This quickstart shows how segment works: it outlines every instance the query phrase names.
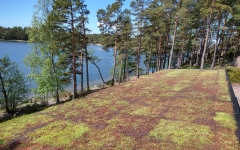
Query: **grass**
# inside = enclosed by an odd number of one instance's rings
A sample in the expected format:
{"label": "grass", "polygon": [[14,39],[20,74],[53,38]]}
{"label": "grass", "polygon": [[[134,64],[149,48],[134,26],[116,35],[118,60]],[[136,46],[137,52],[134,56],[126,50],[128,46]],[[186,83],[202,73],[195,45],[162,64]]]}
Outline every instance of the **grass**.
{"label": "grass", "polygon": [[240,149],[236,134],[237,126],[228,89],[228,82],[226,81],[225,70],[197,70],[184,69],[180,70],[164,70],[150,75],[92,93],[84,97],[51,107],[35,113],[21,116],[17,118],[0,123],[0,149],[105,149],[220,149],[224,150],[231,149],[235,150]]}

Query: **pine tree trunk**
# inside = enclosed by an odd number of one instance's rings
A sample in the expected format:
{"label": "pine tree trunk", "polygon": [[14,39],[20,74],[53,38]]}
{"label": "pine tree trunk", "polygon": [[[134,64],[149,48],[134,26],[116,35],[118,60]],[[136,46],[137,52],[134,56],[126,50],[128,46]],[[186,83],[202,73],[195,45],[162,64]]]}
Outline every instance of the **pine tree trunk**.
{"label": "pine tree trunk", "polygon": [[239,55],[240,49],[238,45],[240,45],[240,36],[239,38],[238,42],[239,41],[236,45],[236,51],[235,49],[234,59],[237,59],[238,55]]}
{"label": "pine tree trunk", "polygon": [[117,37],[116,36],[118,35],[115,35],[115,43],[114,54],[114,58],[113,71],[111,81],[111,86],[115,85],[114,84],[114,79],[116,66],[116,62],[117,50]]}
{"label": "pine tree trunk", "polygon": [[161,68],[161,58],[162,48],[161,50],[162,44],[162,37],[159,38],[158,49],[158,72]]}
{"label": "pine tree trunk", "polygon": [[232,35],[232,31],[231,29],[230,34],[227,41],[226,46],[226,48],[222,62],[221,67],[223,67],[225,63],[227,57],[228,51],[230,47],[230,39]]}
{"label": "pine tree trunk", "polygon": [[[139,42],[137,54],[137,66],[136,75],[138,79],[140,76],[140,71],[139,73],[140,69],[140,58],[141,44],[141,37],[139,38]],[[141,35],[141,31],[140,34]]]}
{"label": "pine tree trunk", "polygon": [[199,66],[199,62],[200,52],[201,46],[199,46],[197,51],[196,54],[196,61],[195,65],[198,66]]}
{"label": "pine tree trunk", "polygon": [[123,75],[123,83],[125,81],[126,77],[126,54],[127,56],[126,52],[126,48],[125,47],[124,56],[124,62]]}
{"label": "pine tree trunk", "polygon": [[86,70],[86,74],[87,86],[87,91],[91,90],[89,88],[89,77],[88,62],[88,56],[87,43],[86,38],[87,38],[86,34],[85,23],[85,18],[82,24],[83,25],[84,37],[84,41],[85,55]]}
{"label": "pine tree trunk", "polygon": [[[174,32],[172,43],[172,46],[170,52],[169,61],[168,59],[169,63],[168,61],[169,65],[168,63],[168,69],[171,69],[172,58],[174,49],[176,36],[178,25],[178,18],[179,20],[178,16],[175,21]],[[179,3],[179,8],[181,9],[182,4],[182,0],[180,0]]]}
{"label": "pine tree trunk", "polygon": [[127,82],[129,78],[128,65],[128,47],[125,49],[127,50],[126,54],[127,52],[126,59],[126,78]]}
{"label": "pine tree trunk", "polygon": [[148,69],[148,73],[149,75],[150,64],[152,64],[152,55],[153,51],[152,53],[153,49],[153,40],[151,38],[151,48],[150,52],[148,66],[149,64]]}
{"label": "pine tree trunk", "polygon": [[219,29],[221,22],[221,16],[219,12],[218,28],[216,37],[216,41],[215,45],[213,58],[211,66],[212,70],[213,69],[215,65],[216,55],[217,51],[218,51],[219,37]]}
{"label": "pine tree trunk", "polygon": [[179,53],[178,60],[177,65],[178,63],[178,68],[182,67],[181,66],[182,58],[182,49]]}
{"label": "pine tree trunk", "polygon": [[73,9],[71,4],[71,13],[70,11],[71,15],[71,22],[72,38],[72,42],[71,40],[72,44],[72,51],[73,57],[72,55],[73,59],[73,63],[72,61],[73,69],[73,99],[77,98],[77,85],[76,70],[76,48],[75,35],[74,28],[74,24]]}
{"label": "pine tree trunk", "polygon": [[190,59],[189,64],[191,68],[193,65],[193,61],[194,55],[195,51],[194,53],[195,49],[195,46],[193,46],[190,56]]}
{"label": "pine tree trunk", "polygon": [[[178,63],[178,68],[180,68],[182,64],[182,59],[184,58],[182,58],[184,46],[184,45],[183,43],[179,54],[178,61],[177,65]],[[183,37],[183,42],[185,40]]]}
{"label": "pine tree trunk", "polygon": [[122,56],[121,59],[120,67],[119,80],[119,85],[121,83],[122,73]]}
{"label": "pine tree trunk", "polygon": [[222,31],[221,41],[220,44],[221,42],[220,51],[220,55],[218,61],[219,65],[220,63],[220,59],[222,55],[223,51],[224,53],[223,49],[223,45],[225,40],[224,35],[224,31]]}
{"label": "pine tree trunk", "polygon": [[149,74],[150,66],[152,58],[153,42],[152,36],[151,38],[151,47],[150,45],[151,49],[150,47],[150,53],[148,59],[148,60],[146,71],[147,76]]}
{"label": "pine tree trunk", "polygon": [[5,101],[5,105],[4,103],[7,114],[8,113],[10,113],[10,110],[8,104],[8,99],[7,92],[6,91],[4,82],[0,71],[0,78],[2,87],[1,92],[3,93]]}
{"label": "pine tree trunk", "polygon": [[106,84],[106,82],[105,82],[101,73],[100,69],[96,63],[92,60],[93,61],[91,61],[93,65],[97,68],[100,76],[103,83]]}
{"label": "pine tree trunk", "polygon": [[158,43],[156,41],[156,55],[155,53],[156,61],[156,72],[157,72],[159,67],[158,54]]}
{"label": "pine tree trunk", "polygon": [[145,62],[146,60],[145,68],[146,66],[145,73],[147,76],[148,72],[147,74],[148,67],[148,63],[149,65],[148,58],[149,56],[147,50],[145,53]]}
{"label": "pine tree trunk", "polygon": [[168,42],[168,35],[167,38],[164,44],[164,48],[165,46],[164,51],[164,56],[163,69],[165,69],[167,56],[166,57],[167,52]]}
{"label": "pine tree trunk", "polygon": [[81,92],[83,92],[83,75],[84,77],[83,68],[83,58],[84,54],[83,56],[83,50],[81,50],[81,55],[80,53],[81,57],[80,55],[81,63]]}
{"label": "pine tree trunk", "polygon": [[200,69],[203,69],[204,67],[204,59],[207,47],[209,34],[211,26],[212,13],[213,13],[214,6],[215,0],[213,0],[212,3],[211,7],[211,11],[209,19],[208,27],[206,35],[204,49],[202,54],[201,65]]}
{"label": "pine tree trunk", "polygon": [[140,71],[139,73],[140,69],[140,55],[141,51],[142,37],[142,25],[143,27],[142,22],[142,17],[140,20],[140,31],[139,35],[140,33],[139,37],[139,41],[137,55],[137,68],[136,75],[138,79],[140,76]]}
{"label": "pine tree trunk", "polygon": [[174,30],[173,41],[172,40],[172,45],[169,56],[169,59],[168,62],[169,60],[168,69],[171,69],[171,65],[173,52],[174,48],[176,35],[178,24],[178,17],[175,22]]}
{"label": "pine tree trunk", "polygon": [[56,70],[55,66],[54,57],[55,56],[51,55],[51,59],[53,72],[53,76],[55,79],[56,87],[55,91],[56,97],[56,103],[60,103],[59,92],[59,81],[58,81],[56,76],[57,76]]}

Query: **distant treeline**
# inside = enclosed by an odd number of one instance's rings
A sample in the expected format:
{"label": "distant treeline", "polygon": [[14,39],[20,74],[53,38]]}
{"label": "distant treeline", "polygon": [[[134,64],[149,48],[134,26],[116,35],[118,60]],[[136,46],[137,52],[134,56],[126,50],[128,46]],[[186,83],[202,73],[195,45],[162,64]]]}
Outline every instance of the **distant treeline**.
{"label": "distant treeline", "polygon": [[[27,29],[30,27],[23,27],[25,28],[19,27],[14,27],[12,28],[8,27],[4,27],[0,26],[0,39],[5,40],[26,40],[27,42],[28,38]],[[99,34],[87,34],[87,36],[90,44],[91,43],[95,44],[99,44],[103,43],[102,38],[103,37]]]}
{"label": "distant treeline", "polygon": [[12,28],[8,27],[4,27],[0,26],[0,39],[5,40],[23,40],[27,41],[28,39],[28,38],[27,31],[26,33],[28,27],[23,27],[25,28],[19,27],[14,27]]}
{"label": "distant treeline", "polygon": [[101,39],[103,39],[101,34],[87,34],[88,41],[89,43],[98,44],[103,44],[104,41]]}

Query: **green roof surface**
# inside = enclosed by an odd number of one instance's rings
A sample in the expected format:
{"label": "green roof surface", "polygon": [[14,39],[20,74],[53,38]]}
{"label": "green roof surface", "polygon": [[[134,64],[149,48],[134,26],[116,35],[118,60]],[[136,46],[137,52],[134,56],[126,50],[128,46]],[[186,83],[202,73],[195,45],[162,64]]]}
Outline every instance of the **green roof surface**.
{"label": "green roof surface", "polygon": [[2,123],[0,123],[0,149],[85,149],[205,149],[216,149],[220,150],[235,149],[239,149],[239,140],[236,135],[238,128],[230,95],[225,70],[191,70],[184,69],[180,70],[165,70],[131,81],[105,89],[99,91],[82,98],[51,107],[36,113],[19,117]]}

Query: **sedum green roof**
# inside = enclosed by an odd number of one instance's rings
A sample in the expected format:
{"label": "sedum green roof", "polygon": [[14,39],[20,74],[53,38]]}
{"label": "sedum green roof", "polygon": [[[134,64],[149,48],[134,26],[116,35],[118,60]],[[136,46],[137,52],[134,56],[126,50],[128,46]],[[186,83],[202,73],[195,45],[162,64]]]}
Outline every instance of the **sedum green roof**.
{"label": "sedum green roof", "polygon": [[138,79],[95,92],[85,97],[62,104],[54,106],[39,112],[30,115],[26,115],[1,123],[0,124],[0,149],[16,148],[17,149],[121,149],[220,149],[224,150],[231,149],[239,149],[239,140],[236,135],[238,129],[232,99],[231,99],[225,70],[191,70],[183,69],[181,70],[163,70],[147,76],[143,76]]}

